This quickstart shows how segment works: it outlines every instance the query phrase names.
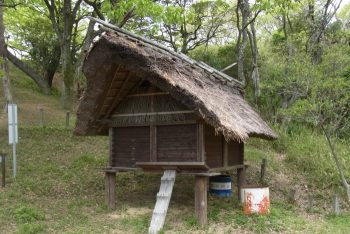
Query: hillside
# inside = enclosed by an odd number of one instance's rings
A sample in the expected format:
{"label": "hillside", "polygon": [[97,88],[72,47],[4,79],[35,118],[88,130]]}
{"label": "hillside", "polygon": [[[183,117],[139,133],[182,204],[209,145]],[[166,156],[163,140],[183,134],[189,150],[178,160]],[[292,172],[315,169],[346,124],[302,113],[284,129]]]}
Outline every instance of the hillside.
{"label": "hillside", "polygon": [[[109,212],[104,203],[104,176],[97,168],[106,165],[108,152],[108,139],[104,137],[77,137],[72,135],[75,117],[72,115],[69,128],[64,127],[66,111],[60,107],[59,97],[54,95],[49,97],[39,93],[34,84],[20,72],[12,68],[12,89],[19,111],[18,177],[14,180],[11,176],[11,156],[7,163],[7,184],[5,188],[0,188],[0,233],[146,233],[160,182],[160,174],[134,172],[117,174],[117,211]],[[259,176],[259,166],[262,159],[266,157],[268,164],[266,181],[270,187],[271,214],[266,216],[244,216],[235,197],[225,199],[209,196],[209,225],[203,228],[198,226],[194,217],[193,177],[187,176],[177,176],[165,227],[166,233],[345,233],[350,233],[350,217],[348,205],[342,202],[342,214],[338,216],[332,215],[332,200],[335,192],[341,195],[341,200],[345,202],[345,197],[323,136],[316,130],[294,125],[274,127],[281,137],[273,143],[254,139],[248,142],[245,149],[246,160],[250,165],[247,178],[249,183],[257,183]],[[5,151],[9,157],[13,153],[7,142],[7,121],[5,112],[0,112],[0,151]],[[349,143],[341,142],[338,147],[339,154],[344,156],[343,161],[344,165],[350,161],[345,156],[349,151]],[[288,196],[292,190],[296,190],[296,201],[290,203]],[[44,126],[41,125],[40,108],[44,109]],[[313,206],[309,206],[309,196],[313,201]],[[0,105],[4,104],[1,98]],[[3,96],[1,88],[0,96]]]}

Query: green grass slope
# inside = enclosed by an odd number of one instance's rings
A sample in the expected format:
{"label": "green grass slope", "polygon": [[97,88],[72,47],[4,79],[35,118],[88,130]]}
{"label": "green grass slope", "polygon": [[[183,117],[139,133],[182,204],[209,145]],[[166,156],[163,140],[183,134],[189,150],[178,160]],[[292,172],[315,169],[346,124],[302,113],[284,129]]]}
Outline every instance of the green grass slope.
{"label": "green grass slope", "polygon": [[[69,128],[65,128],[65,110],[61,109],[58,97],[40,94],[32,81],[16,70],[12,69],[12,90],[19,109],[19,114],[18,175],[15,181],[11,175],[11,148],[7,143],[7,118],[5,113],[0,112],[0,151],[4,151],[8,154],[7,171],[7,184],[5,188],[0,188],[0,233],[147,233],[148,227],[160,181],[160,174],[153,174],[137,172],[121,173],[117,175],[117,211],[108,211],[104,204],[104,175],[96,169],[106,165],[108,153],[108,139],[104,137],[77,137],[72,135],[74,115]],[[259,179],[259,164],[262,158],[267,158],[268,164],[266,183],[271,187],[271,214],[264,216],[243,216],[239,202],[234,197],[223,199],[209,196],[209,224],[205,227],[199,227],[194,217],[194,203],[193,178],[189,176],[177,176],[164,231],[168,233],[345,233],[350,233],[350,215],[345,211],[349,208],[342,203],[343,212],[342,216],[333,216],[331,210],[333,192],[343,193],[322,136],[318,132],[298,127],[285,129],[277,128],[281,137],[278,141],[269,143],[259,140],[251,140],[245,147],[247,161],[250,165],[247,176],[249,183],[256,183]],[[349,145],[342,142],[338,148],[343,156],[347,153]],[[296,201],[292,203],[288,202],[288,195],[291,190],[296,190]],[[40,120],[40,108],[44,108],[44,128]],[[307,201],[311,193],[315,206],[308,207]],[[343,157],[344,164],[350,160]]]}

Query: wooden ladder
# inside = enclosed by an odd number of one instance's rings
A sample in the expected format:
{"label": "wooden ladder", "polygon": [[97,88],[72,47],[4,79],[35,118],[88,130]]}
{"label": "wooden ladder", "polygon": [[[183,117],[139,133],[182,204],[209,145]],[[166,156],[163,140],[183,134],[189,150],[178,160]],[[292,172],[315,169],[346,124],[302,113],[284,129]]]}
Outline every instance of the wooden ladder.
{"label": "wooden ladder", "polygon": [[163,175],[161,178],[161,183],[159,192],[157,195],[157,199],[155,207],[153,213],[150,225],[149,232],[151,234],[156,234],[163,228],[167,212],[171,197],[173,188],[175,182],[176,172],[175,170],[165,170]]}

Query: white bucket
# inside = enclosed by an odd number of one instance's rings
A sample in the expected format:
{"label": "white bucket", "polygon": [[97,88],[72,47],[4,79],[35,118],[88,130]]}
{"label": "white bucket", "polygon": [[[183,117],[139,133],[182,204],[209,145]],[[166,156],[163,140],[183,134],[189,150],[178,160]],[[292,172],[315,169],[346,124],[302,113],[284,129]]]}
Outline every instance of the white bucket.
{"label": "white bucket", "polygon": [[268,214],[270,211],[269,190],[269,187],[247,186],[241,188],[241,201],[243,204],[243,213],[247,215],[255,213],[256,214]]}

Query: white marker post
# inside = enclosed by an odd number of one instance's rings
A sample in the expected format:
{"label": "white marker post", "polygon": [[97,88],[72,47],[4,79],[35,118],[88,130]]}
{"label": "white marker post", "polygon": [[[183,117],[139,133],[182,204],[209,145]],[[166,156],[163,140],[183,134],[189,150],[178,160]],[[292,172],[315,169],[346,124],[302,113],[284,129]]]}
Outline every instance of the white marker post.
{"label": "white marker post", "polygon": [[13,176],[15,179],[16,175],[16,145],[18,142],[18,132],[17,113],[17,105],[15,104],[8,104],[8,122],[9,140],[9,144],[12,144],[13,148]]}

